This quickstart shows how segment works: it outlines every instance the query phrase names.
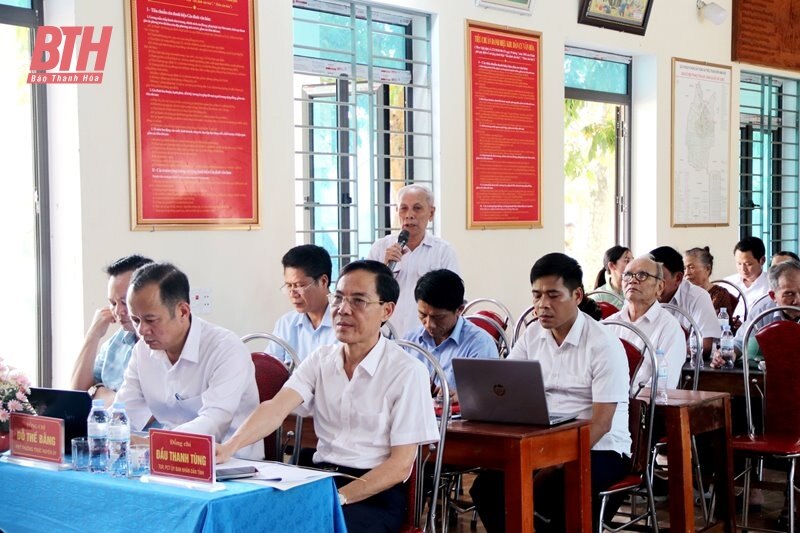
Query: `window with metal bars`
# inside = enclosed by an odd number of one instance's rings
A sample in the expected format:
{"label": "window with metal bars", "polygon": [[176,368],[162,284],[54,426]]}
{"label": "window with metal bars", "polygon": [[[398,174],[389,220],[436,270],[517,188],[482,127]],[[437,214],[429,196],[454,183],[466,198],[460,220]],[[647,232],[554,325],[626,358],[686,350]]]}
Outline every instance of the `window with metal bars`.
{"label": "window with metal bars", "polygon": [[740,237],[753,236],[761,238],[765,243],[769,255],[782,250],[798,252],[798,210],[800,170],[798,166],[800,123],[798,117],[798,80],[759,74],[743,72],[741,76],[740,101]]}
{"label": "window with metal bars", "polygon": [[293,0],[294,60],[295,178],[297,243],[316,243],[331,253],[334,273],[352,260],[366,256],[373,241],[391,231],[393,224],[392,202],[398,189],[412,181],[432,187],[433,175],[430,44],[430,16],[353,1],[329,0]]}

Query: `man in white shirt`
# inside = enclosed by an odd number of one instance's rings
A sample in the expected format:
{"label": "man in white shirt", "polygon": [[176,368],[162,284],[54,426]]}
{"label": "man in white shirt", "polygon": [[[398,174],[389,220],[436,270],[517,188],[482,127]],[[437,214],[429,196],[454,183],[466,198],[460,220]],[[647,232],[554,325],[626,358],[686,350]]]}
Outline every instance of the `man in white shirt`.
{"label": "man in white shirt", "polygon": [[[762,240],[757,237],[750,236],[742,239],[736,244],[734,251],[737,273],[726,277],[725,280],[731,282],[742,290],[747,301],[748,306],[752,307],[757,300],[769,292],[769,285],[766,272],[763,268],[766,259],[765,254],[765,246]],[[744,318],[744,306],[741,299],[733,313],[734,317]],[[738,297],[741,296],[731,289],[731,293]]]}
{"label": "man in white shirt", "polygon": [[[658,297],[663,290],[664,284],[663,266],[647,255],[636,259],[627,265],[622,276],[622,283],[625,296],[625,303],[622,310],[610,316],[607,320],[618,320],[628,322],[642,331],[649,339],[655,350],[663,350],[668,364],[668,388],[674,389],[679,385],[681,370],[686,358],[686,339],[678,321],[658,303]],[[630,342],[642,351],[644,347],[641,339],[629,329],[610,325],[617,336]],[[648,383],[653,371],[649,356],[644,358],[642,365],[634,379],[634,383]]]}
{"label": "man in white shirt", "polygon": [[[282,261],[285,282],[281,289],[288,297],[295,310],[285,314],[277,321],[272,333],[284,340],[294,349],[301,362],[317,348],[323,345],[334,344],[336,340],[331,320],[328,298],[332,269],[331,257],[324,248],[311,244],[295,246],[283,256]],[[291,363],[291,357],[280,345],[270,342],[265,351],[288,364]]]}
{"label": "man in white shirt", "polygon": [[[192,315],[189,300],[189,282],[185,274],[169,263],[151,263],[134,271],[127,297],[129,312],[140,339],[134,349],[116,400],[125,403],[132,429],[141,430],[153,420],[165,428],[184,432],[213,435],[218,442],[230,436],[258,404],[258,393],[254,368],[249,351],[235,334]],[[240,457],[258,459],[264,458],[263,443],[256,443],[240,452]]]}
{"label": "man in white shirt", "polygon": [[[652,250],[650,254],[656,262],[661,263],[663,268],[664,288],[658,299],[661,304],[669,303],[677,306],[687,311],[699,328],[700,334],[703,339],[703,352],[705,359],[710,356],[713,343],[721,337],[722,331],[709,293],[703,288],[693,284],[684,278],[684,265],[682,255],[675,249],[667,246],[663,246]],[[691,325],[684,315],[669,311],[686,331],[690,331]]]}
{"label": "man in white shirt", "polygon": [[397,196],[397,214],[403,230],[407,231],[409,235],[407,245],[401,246],[396,235],[389,235],[374,242],[368,255],[368,259],[380,261],[391,267],[400,287],[400,295],[391,322],[401,337],[418,326],[417,307],[414,296],[414,289],[419,278],[427,272],[437,269],[447,269],[459,274],[460,272],[455,252],[449,243],[427,233],[427,227],[435,212],[434,198],[430,190],[420,185],[408,185],[399,190]]}
{"label": "man in white shirt", "polygon": [[[537,360],[541,362],[549,409],[556,412],[577,412],[580,419],[590,419],[592,492],[595,524],[598,518],[600,502],[597,494],[628,474],[631,443],[628,425],[629,370],[623,346],[610,330],[580,311],[578,306],[584,297],[582,285],[583,274],[580,265],[573,259],[561,253],[551,253],[540,258],[533,266],[530,276],[535,313],[539,319],[528,327],[509,355],[510,359]],[[489,471],[478,476],[470,491],[484,525],[489,532],[505,531],[502,474]],[[555,487],[563,482],[561,470],[537,472],[534,491],[537,513],[546,515],[551,521],[547,530],[563,531],[563,490]]]}
{"label": "man in white shirt", "polygon": [[409,477],[419,444],[436,441],[438,434],[430,391],[430,383],[426,367],[380,334],[381,325],[391,317],[399,292],[399,287],[390,270],[380,262],[365,260],[350,263],[341,270],[335,293],[331,297],[332,318],[339,344],[321,347],[305,359],[274,398],[261,404],[231,438],[217,447],[217,462],[224,462],[237,450],[272,433],[292,410],[303,416],[312,414],[319,446],[312,460],[317,467],[336,470],[353,477],[335,477],[348,531],[356,533],[366,531],[397,531],[402,524],[407,504],[404,482]]}

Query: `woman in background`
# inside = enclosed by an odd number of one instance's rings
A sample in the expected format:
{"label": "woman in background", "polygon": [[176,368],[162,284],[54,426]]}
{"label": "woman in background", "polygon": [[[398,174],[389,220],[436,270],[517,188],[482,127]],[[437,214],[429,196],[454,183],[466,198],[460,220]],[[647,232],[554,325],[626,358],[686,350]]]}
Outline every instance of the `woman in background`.
{"label": "woman in background", "polygon": [[633,260],[633,256],[629,248],[619,245],[609,248],[605,253],[603,259],[604,268],[600,270],[597,276],[594,289],[607,291],[619,296],[619,300],[607,294],[594,294],[590,297],[599,302],[607,302],[621,308],[621,303],[624,299],[621,280],[622,275],[628,263]]}
{"label": "woman in background", "polygon": [[710,250],[708,246],[701,248],[698,247],[685,251],[683,260],[685,268],[685,278],[690,282],[708,291],[711,297],[716,312],[718,313],[722,307],[726,308],[728,313],[731,318],[731,327],[733,332],[738,326],[738,320],[734,320],[732,314],[738,302],[738,298],[719,285],[715,285],[711,283],[710,279],[713,268],[713,257],[710,253]]}

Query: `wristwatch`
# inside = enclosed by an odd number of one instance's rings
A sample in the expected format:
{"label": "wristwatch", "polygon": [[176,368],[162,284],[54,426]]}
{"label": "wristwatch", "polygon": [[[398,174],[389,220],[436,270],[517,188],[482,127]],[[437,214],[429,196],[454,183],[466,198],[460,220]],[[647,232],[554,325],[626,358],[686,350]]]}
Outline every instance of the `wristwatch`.
{"label": "wristwatch", "polygon": [[340,492],[337,492],[340,505],[343,506],[347,504],[347,497]]}
{"label": "wristwatch", "polygon": [[90,387],[87,392],[91,396],[93,399],[98,389],[106,386],[102,383],[98,383]]}

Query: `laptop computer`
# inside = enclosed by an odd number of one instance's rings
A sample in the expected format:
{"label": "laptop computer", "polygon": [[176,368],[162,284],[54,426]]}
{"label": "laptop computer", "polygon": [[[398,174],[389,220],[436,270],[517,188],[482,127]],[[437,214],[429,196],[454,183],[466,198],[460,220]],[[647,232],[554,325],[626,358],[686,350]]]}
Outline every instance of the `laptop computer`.
{"label": "laptop computer", "polygon": [[539,361],[490,359],[454,358],[452,362],[461,411],[462,418],[477,421],[526,424],[550,426],[562,423],[577,418],[577,413],[549,413],[541,368]]}
{"label": "laptop computer", "polygon": [[45,388],[31,387],[31,392],[28,399],[38,415],[64,419],[64,446],[66,455],[71,454],[71,438],[87,436],[87,420],[92,404],[92,399],[86,391],[64,390]]}

